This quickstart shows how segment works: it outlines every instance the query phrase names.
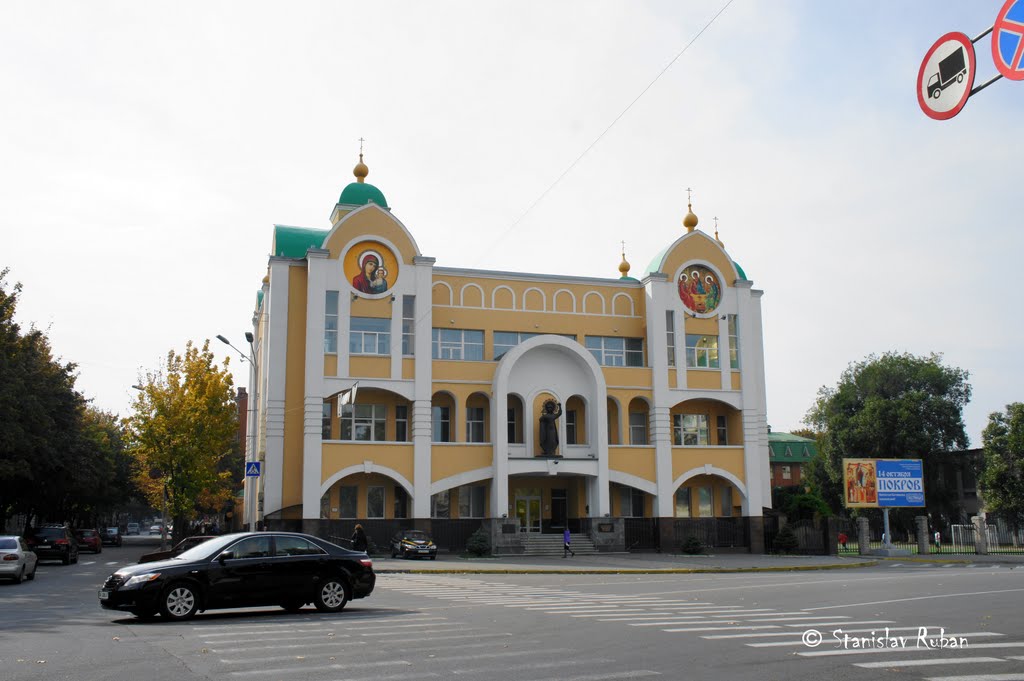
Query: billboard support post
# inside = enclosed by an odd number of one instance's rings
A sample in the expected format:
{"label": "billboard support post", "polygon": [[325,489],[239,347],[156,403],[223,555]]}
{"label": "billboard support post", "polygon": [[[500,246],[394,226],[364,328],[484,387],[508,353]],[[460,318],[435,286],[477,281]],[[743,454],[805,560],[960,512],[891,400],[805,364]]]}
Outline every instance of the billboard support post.
{"label": "billboard support post", "polygon": [[884,535],[883,548],[888,549],[892,548],[890,527],[889,520],[889,507],[883,507],[883,533]]}

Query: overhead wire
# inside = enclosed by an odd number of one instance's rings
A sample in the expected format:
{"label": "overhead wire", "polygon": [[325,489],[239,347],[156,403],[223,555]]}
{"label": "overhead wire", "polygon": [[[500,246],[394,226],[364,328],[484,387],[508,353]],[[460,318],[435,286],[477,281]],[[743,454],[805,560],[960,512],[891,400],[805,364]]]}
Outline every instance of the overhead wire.
{"label": "overhead wire", "polygon": [[[558,176],[507,228],[500,233],[482,253],[489,252],[503,239],[546,197],[605,136],[683,55],[735,0],[727,0],[719,10],[661,70],[643,89]],[[479,262],[481,256],[475,260]]]}

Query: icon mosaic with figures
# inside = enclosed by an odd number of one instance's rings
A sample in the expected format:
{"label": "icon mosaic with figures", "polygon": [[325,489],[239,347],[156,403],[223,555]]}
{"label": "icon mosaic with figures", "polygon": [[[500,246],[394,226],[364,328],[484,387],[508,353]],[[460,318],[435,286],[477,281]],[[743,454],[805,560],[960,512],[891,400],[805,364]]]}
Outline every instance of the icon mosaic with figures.
{"label": "icon mosaic with figures", "polygon": [[678,279],[678,289],[680,298],[687,309],[697,314],[709,313],[715,310],[721,302],[722,288],[718,276],[710,269],[701,265],[691,265],[684,268]]}

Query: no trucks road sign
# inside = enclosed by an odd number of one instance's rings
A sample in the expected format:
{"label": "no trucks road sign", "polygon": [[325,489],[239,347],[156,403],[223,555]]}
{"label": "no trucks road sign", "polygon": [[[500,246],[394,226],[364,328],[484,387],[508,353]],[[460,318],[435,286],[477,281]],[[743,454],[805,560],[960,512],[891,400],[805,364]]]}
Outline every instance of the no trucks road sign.
{"label": "no trucks road sign", "polygon": [[941,120],[952,118],[962,110],[971,94],[976,70],[976,61],[972,40],[961,32],[950,32],[940,38],[931,48],[926,55],[919,70],[917,89],[918,101],[925,114],[934,119]]}

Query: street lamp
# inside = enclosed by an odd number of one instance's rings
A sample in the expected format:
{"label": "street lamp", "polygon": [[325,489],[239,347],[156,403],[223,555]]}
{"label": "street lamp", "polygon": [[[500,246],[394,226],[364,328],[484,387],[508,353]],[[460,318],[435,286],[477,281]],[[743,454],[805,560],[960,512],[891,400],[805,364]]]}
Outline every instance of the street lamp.
{"label": "street lamp", "polygon": [[[254,333],[246,331],[245,337],[250,349],[250,354],[246,355],[229,341],[225,336],[218,334],[216,338],[236,351],[244,361],[248,361],[250,365],[250,386],[252,393],[248,396],[245,468],[249,468],[247,463],[257,461],[258,457],[256,451],[256,412],[259,398],[258,369],[255,359]],[[260,479],[251,480],[247,474],[243,479],[245,493],[243,502],[245,511],[244,523],[248,525],[249,532],[256,530],[257,500]]]}

